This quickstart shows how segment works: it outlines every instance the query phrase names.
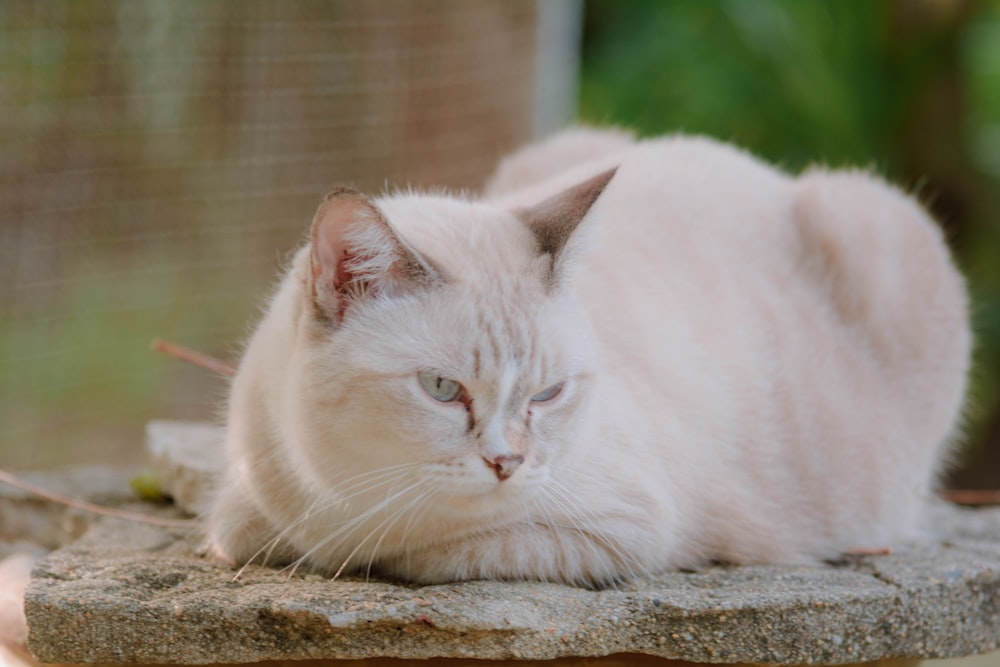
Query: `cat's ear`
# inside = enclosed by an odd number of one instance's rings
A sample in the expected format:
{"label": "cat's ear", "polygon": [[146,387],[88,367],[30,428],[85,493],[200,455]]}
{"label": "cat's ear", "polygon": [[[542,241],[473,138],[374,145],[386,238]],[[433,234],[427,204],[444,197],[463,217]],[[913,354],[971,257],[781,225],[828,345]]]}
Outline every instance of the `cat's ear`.
{"label": "cat's ear", "polygon": [[381,294],[399,294],[421,287],[441,282],[440,273],[397,234],[380,210],[365,196],[349,187],[338,186],[329,193],[318,209],[311,228],[310,277],[311,297],[318,317],[337,326],[352,303]]}
{"label": "cat's ear", "polygon": [[577,228],[617,171],[615,167],[574,186],[529,208],[519,209],[515,213],[533,233],[540,253],[551,257],[551,272],[550,279],[555,280],[560,272],[569,242]]}

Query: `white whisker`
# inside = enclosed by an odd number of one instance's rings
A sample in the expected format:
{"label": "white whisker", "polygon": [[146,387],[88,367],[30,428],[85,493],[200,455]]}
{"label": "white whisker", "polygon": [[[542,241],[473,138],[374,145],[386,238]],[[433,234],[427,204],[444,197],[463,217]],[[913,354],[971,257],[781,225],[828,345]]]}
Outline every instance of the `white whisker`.
{"label": "white whisker", "polygon": [[388,483],[393,483],[402,478],[404,473],[419,466],[419,464],[408,463],[410,464],[400,464],[364,473],[331,483],[331,488],[339,497],[340,501],[345,503],[358,495],[369,492]]}
{"label": "white whisker", "polygon": [[[359,474],[340,481],[343,486],[335,496],[315,499],[306,510],[274,536],[263,544],[241,567],[234,576],[234,580],[239,579],[247,567],[258,559],[263,554],[262,564],[267,564],[281,540],[291,532],[299,528],[313,517],[341,504],[345,504],[352,498],[365,492],[370,492],[390,483],[398,483],[409,470],[420,464],[408,463],[393,465]],[[314,549],[298,557],[283,570],[289,570],[289,576],[293,576]],[[349,493],[343,494],[344,488]]]}
{"label": "white whisker", "polygon": [[[403,536],[399,540],[400,544],[405,544],[407,534],[417,510],[424,500],[432,494],[432,489],[427,489],[415,498],[409,501],[397,511],[391,523],[386,526],[378,540],[372,548],[367,567],[365,579],[369,579],[374,561],[380,547],[384,539],[388,533],[396,523],[405,513],[410,512],[410,517],[404,530]],[[376,527],[373,531],[379,529]]]}
{"label": "white whisker", "polygon": [[239,580],[248,566],[254,562],[262,553],[265,554],[261,565],[266,565],[270,557],[280,541],[285,535],[295,527],[306,520],[311,516],[320,499],[316,499],[310,505],[298,518],[266,542],[242,565],[234,576],[234,581]]}
{"label": "white whisker", "polygon": [[[388,522],[396,518],[398,514],[393,514],[388,517],[378,524],[364,539],[359,541],[355,548],[351,551],[331,578],[332,580],[336,580],[342,573],[350,561],[371,537],[384,525]],[[382,502],[376,507],[380,509],[399,496],[412,490],[420,487],[420,482],[418,482]],[[369,511],[364,514],[364,517],[374,512]]]}
{"label": "white whisker", "polygon": [[[638,573],[646,570],[637,559],[623,550],[621,545],[609,538],[600,525],[608,523],[611,519],[596,512],[579,500],[573,492],[557,481],[553,480],[547,489],[549,499],[563,511],[566,519],[573,524],[572,528],[588,539],[595,549],[599,543],[624,569],[628,577],[633,579],[638,577]],[[622,574],[614,570],[611,563],[607,563],[605,568],[609,583],[615,584]]]}
{"label": "white whisker", "polygon": [[[329,533],[321,540],[302,555],[297,561],[303,561],[307,559],[314,553],[321,549],[331,542],[346,534],[352,533],[377,514],[406,494],[420,488],[423,482],[419,481],[397,491],[389,494],[379,502],[367,508],[357,515],[341,523],[336,529]],[[362,540],[355,548],[348,557],[348,561],[364,543]],[[347,562],[346,560],[341,566],[334,578],[342,572]]]}
{"label": "white whisker", "polygon": [[[564,515],[569,525],[555,524],[559,528],[566,528],[579,534],[580,540],[597,563],[601,563],[606,577],[611,578],[615,576],[609,564],[602,555],[594,537],[599,537],[598,531],[581,526],[581,519],[575,516],[573,503],[561,493],[553,493],[549,495],[549,499]],[[572,583],[585,583],[585,578],[581,573],[580,580]]]}
{"label": "white whisker", "polygon": [[549,528],[559,545],[558,553],[560,557],[559,561],[555,565],[555,572],[567,572],[567,562],[569,555],[563,536],[563,531],[552,515],[548,507],[537,498],[533,498],[533,505],[540,513],[544,515],[546,521],[544,525]]}

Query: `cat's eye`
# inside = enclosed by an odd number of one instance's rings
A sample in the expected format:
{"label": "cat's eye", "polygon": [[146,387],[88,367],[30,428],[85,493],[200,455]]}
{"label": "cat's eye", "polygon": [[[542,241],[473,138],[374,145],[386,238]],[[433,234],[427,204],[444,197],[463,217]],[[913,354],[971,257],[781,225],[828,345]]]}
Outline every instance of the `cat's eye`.
{"label": "cat's eye", "polygon": [[532,396],[531,401],[535,403],[540,403],[550,401],[560,394],[563,388],[562,382],[549,387],[542,391]]}
{"label": "cat's eye", "polygon": [[421,386],[430,397],[440,402],[451,402],[457,399],[461,395],[463,388],[461,384],[453,380],[441,376],[438,372],[431,370],[423,370],[418,372],[418,380]]}

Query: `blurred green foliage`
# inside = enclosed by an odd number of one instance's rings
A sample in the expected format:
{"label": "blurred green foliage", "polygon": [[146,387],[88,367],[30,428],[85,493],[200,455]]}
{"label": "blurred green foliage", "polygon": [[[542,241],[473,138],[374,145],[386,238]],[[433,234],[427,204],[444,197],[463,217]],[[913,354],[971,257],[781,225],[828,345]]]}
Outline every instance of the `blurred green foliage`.
{"label": "blurred green foliage", "polygon": [[806,1],[802,0],[589,0],[587,4],[580,116],[585,123],[625,125],[645,135],[678,132],[707,134],[739,145],[793,172],[813,163],[868,166],[919,195],[943,223],[970,282],[979,345],[968,434],[971,473],[961,483],[1000,485],[1000,3],[951,0]]}
{"label": "blurred green foliage", "polygon": [[[924,36],[912,55],[890,37],[890,2],[824,2],[793,0],[629,0],[591,0],[588,4],[580,116],[587,121],[621,123],[648,135],[674,131],[709,134],[747,147],[769,159],[795,169],[812,162],[870,164],[891,168],[902,133],[902,123],[927,78],[949,54],[942,37]],[[960,46],[970,110],[969,135],[999,130],[1000,114],[1000,4],[982,4],[963,21]],[[992,141],[992,155],[982,155],[1000,175],[1000,137],[969,136],[970,141]]]}

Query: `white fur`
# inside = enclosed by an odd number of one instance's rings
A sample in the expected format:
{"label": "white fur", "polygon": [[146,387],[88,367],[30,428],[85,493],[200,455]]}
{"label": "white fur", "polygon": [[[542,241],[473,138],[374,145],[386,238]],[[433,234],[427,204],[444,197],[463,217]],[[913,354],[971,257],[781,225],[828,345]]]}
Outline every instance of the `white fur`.
{"label": "white fur", "polygon": [[[794,179],[731,147],[703,138],[674,137],[639,142],[591,129],[563,135],[508,158],[486,201],[409,194],[374,201],[400,237],[443,272],[443,284],[363,297],[350,306],[338,327],[318,321],[311,306],[309,248],[301,250],[250,342],[232,390],[228,422],[228,474],[207,524],[216,553],[234,562],[302,562],[330,574],[371,568],[424,583],[483,577],[596,583],[718,559],[735,562],[802,562],[835,556],[848,548],[892,546],[914,537],[962,406],[970,344],[964,288],[935,224],[913,200],[868,173],[814,170]],[[571,238],[565,278],[553,289],[529,231],[513,213],[618,164],[618,171]],[[461,405],[437,403],[422,390],[415,375],[426,368],[463,383],[473,400],[475,429]],[[499,480],[483,458],[520,452],[526,459],[509,479]],[[532,405],[529,397],[560,381],[565,389],[551,403]]]}

